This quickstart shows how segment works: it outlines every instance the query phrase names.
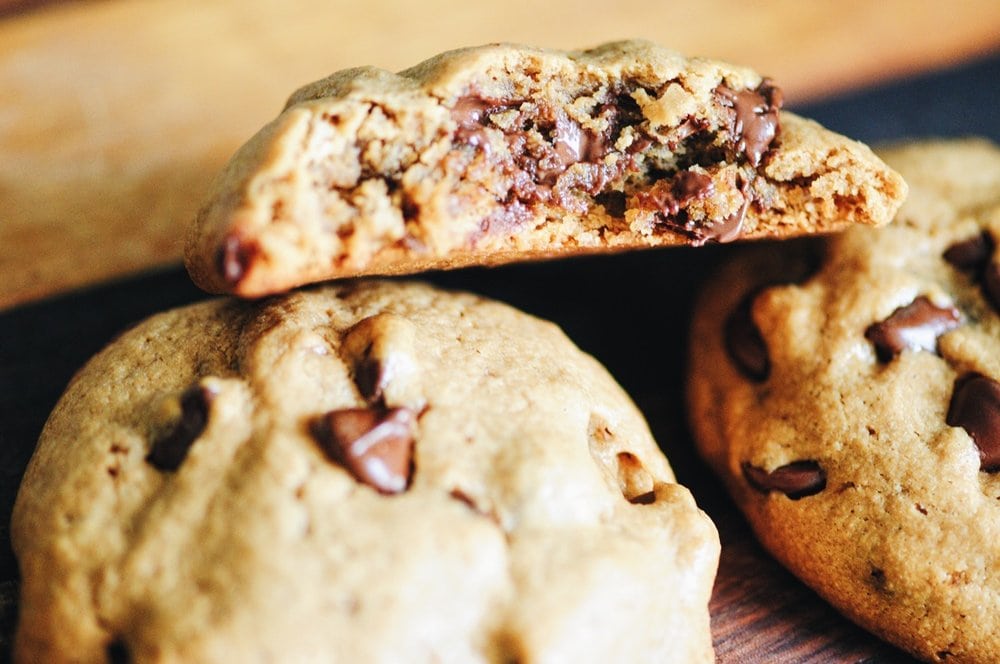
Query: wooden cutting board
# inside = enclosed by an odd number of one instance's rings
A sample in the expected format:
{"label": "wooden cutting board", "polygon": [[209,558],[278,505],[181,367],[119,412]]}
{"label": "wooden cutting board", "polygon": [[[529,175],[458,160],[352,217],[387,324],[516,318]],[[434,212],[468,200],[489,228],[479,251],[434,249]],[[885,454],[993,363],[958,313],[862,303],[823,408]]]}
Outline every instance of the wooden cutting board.
{"label": "wooden cutting board", "polygon": [[993,0],[914,4],[908,0],[840,0],[827,2],[707,0],[697,2],[583,1],[476,3],[463,0],[382,1],[272,0],[159,0],[43,3],[38,1],[0,0],[0,277],[0,309],[73,288],[176,262],[184,228],[220,167],[236,147],[278,112],[287,96],[296,86],[343,68],[367,63],[398,70],[448,48],[504,40],[571,49],[627,36],[652,39],[686,53],[716,57],[752,66],[781,82],[791,103],[947,63],[1000,46],[1000,3]]}

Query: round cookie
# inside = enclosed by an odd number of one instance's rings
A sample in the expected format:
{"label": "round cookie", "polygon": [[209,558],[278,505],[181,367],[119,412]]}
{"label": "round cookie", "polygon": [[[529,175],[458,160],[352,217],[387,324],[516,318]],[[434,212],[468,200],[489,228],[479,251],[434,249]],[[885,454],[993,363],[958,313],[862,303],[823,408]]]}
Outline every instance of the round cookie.
{"label": "round cookie", "polygon": [[24,581],[15,656],[21,661],[156,662],[265,661],[431,662],[712,661],[707,605],[720,551],[716,530],[674,476],[637,409],[602,367],[572,344],[557,327],[498,303],[417,284],[369,282],[328,286],[251,303],[219,299],[159,314],[123,334],[75,376],[47,423],[21,487],[13,515],[12,534]]}
{"label": "round cookie", "polygon": [[688,394],[692,427],[702,454],[723,479],[765,548],[848,617],[927,661],[995,662],[1000,656],[1000,381],[1000,259],[994,247],[1000,239],[1000,149],[982,140],[905,144],[881,154],[910,184],[910,195],[893,224],[881,230],[856,228],[824,241],[754,247],[723,268],[700,298],[692,328]]}

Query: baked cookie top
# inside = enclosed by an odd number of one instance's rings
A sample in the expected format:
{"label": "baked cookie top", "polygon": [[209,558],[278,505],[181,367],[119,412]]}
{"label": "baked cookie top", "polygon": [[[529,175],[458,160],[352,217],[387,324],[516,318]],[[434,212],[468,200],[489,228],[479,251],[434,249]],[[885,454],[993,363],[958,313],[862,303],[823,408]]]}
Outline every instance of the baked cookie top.
{"label": "baked cookie top", "polygon": [[704,292],[693,324],[690,351],[689,397],[691,421],[701,452],[724,480],[767,549],[844,613],[877,634],[929,661],[996,662],[1000,648],[1000,453],[1000,261],[995,248],[1000,236],[1000,148],[981,140],[916,142],[881,153],[910,183],[910,195],[893,224],[878,230],[856,228],[824,241],[756,247],[723,269]]}
{"label": "baked cookie top", "polygon": [[778,86],[749,69],[678,54],[644,41],[622,41],[583,51],[563,52],[508,45],[490,45],[444,53],[399,74],[369,67],[342,71],[294,92],[283,112],[240,149],[224,170],[187,236],[186,263],[195,282],[209,291],[258,296],[320,280],[365,274],[387,274],[654,246],[786,236],[889,221],[906,192],[902,180],[862,145],[781,110],[782,96]]}
{"label": "baked cookie top", "polygon": [[46,425],[21,487],[13,516],[12,536],[23,579],[16,655],[24,661],[306,661],[383,662],[712,661],[707,605],[720,548],[715,528],[675,479],[639,412],[601,365],[577,349],[557,327],[495,302],[415,284],[351,282],[250,303],[219,299],[156,315],[120,336],[75,376]]}

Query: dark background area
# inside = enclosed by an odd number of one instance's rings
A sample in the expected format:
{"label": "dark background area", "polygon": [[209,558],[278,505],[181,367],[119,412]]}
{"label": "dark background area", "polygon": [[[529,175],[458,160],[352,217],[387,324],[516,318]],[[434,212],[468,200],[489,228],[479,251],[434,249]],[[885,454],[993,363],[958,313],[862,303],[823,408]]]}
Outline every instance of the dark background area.
{"label": "dark background area", "polygon": [[[420,277],[444,286],[482,293],[558,323],[578,345],[602,361],[642,408],[679,477],[718,524],[723,541],[723,557],[713,607],[713,624],[719,661],[851,661],[894,662],[911,660],[852,626],[762,554],[735,508],[695,455],[684,420],[682,390],[690,308],[699,284],[734,247],[714,245],[700,248],[675,248],[622,255],[432,274]],[[19,481],[46,418],[72,374],[119,331],[152,313],[205,298],[178,267],[20,307],[0,314],[0,515],[0,649],[6,653],[16,614],[16,563],[10,550],[7,524]],[[832,129],[872,144],[915,138],[980,135],[1000,140],[1000,54],[957,68],[905,80],[792,110],[817,120]]]}

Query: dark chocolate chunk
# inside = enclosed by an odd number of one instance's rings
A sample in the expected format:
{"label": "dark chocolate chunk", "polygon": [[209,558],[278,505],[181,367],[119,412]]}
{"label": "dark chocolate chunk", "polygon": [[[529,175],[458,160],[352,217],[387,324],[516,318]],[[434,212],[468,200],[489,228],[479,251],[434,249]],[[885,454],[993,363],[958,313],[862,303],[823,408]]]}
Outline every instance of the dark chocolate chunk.
{"label": "dark chocolate chunk", "polygon": [[601,105],[596,115],[606,121],[606,130],[600,136],[596,137],[591,147],[593,153],[588,155],[589,160],[596,161],[602,158],[609,152],[614,149],[614,145],[620,137],[622,132],[626,127],[639,125],[644,119],[641,109],[636,101],[627,91],[621,90],[614,95],[611,100]]}
{"label": "dark chocolate chunk", "polygon": [[701,200],[711,195],[714,191],[714,184],[712,179],[708,174],[687,170],[677,174],[672,183],[671,194],[681,207],[694,200]]}
{"label": "dark chocolate chunk", "polygon": [[231,235],[226,237],[219,249],[216,258],[216,268],[225,281],[232,285],[238,284],[249,269],[256,257],[259,251],[255,244],[248,243],[237,236]]}
{"label": "dark chocolate chunk", "polygon": [[758,166],[780,131],[779,111],[783,103],[783,96],[779,88],[766,78],[756,90],[746,90],[736,91],[724,85],[719,86],[718,91],[720,98],[734,110],[733,131],[735,138],[735,150],[744,153],[752,166]]}
{"label": "dark chocolate chunk", "polygon": [[935,306],[926,296],[920,296],[908,305],[898,308],[885,320],[871,325],[865,330],[865,337],[874,344],[878,358],[883,362],[887,362],[906,349],[936,352],[937,340],[944,333],[960,325],[960,312],[953,306],[942,308]]}
{"label": "dark chocolate chunk", "polygon": [[621,191],[612,190],[595,195],[595,201],[604,207],[607,213],[614,218],[624,218],[627,205],[626,195]]}
{"label": "dark chocolate chunk", "polygon": [[406,408],[395,408],[388,410],[369,408],[350,408],[331,411],[315,422],[311,427],[313,435],[329,458],[343,466],[357,479],[385,494],[395,494],[403,491],[408,487],[412,471],[413,430],[415,419],[413,412]]}
{"label": "dark chocolate chunk", "polygon": [[453,106],[451,112],[452,117],[460,127],[470,128],[481,123],[485,116],[487,110],[498,105],[493,101],[489,101],[481,97],[473,95],[468,95],[458,99]]}
{"label": "dark chocolate chunk", "polygon": [[517,106],[518,102],[502,102],[498,100],[482,98],[476,95],[470,95],[457,99],[451,111],[452,117],[458,125],[458,129],[455,135],[456,140],[476,147],[489,148],[488,136],[483,129],[489,124],[489,114],[501,112]]}
{"label": "dark chocolate chunk", "polygon": [[714,222],[700,221],[694,222],[689,219],[686,208],[691,202],[709,197],[714,194],[714,183],[710,176],[693,171],[681,171],[671,181],[665,178],[657,181],[648,191],[636,193],[636,203],[640,208],[651,209],[660,213],[659,220],[666,227],[689,238],[692,245],[699,246],[711,241],[723,243],[733,241],[741,237],[743,224],[752,199],[749,183],[740,184],[744,199],[739,209],[728,217]]}
{"label": "dark chocolate chunk", "polygon": [[726,320],[724,330],[724,338],[725,346],[730,357],[743,374],[755,382],[763,382],[768,378],[770,370],[770,361],[767,348],[762,336],[752,318],[752,305],[760,290],[753,290],[745,296]]}
{"label": "dark chocolate chunk", "polygon": [[673,176],[665,175],[651,186],[648,191],[638,192],[636,196],[637,204],[642,208],[657,211],[663,216],[663,220],[671,225],[675,223],[673,219],[688,205],[692,202],[710,196],[714,191],[714,183],[709,175],[692,171],[683,171]]}
{"label": "dark chocolate chunk", "polygon": [[385,373],[384,366],[375,358],[371,357],[369,349],[355,367],[355,381],[362,396],[370,403],[381,401],[384,385]]}
{"label": "dark chocolate chunk", "polygon": [[943,258],[957,269],[978,274],[986,264],[993,252],[995,246],[989,233],[984,232],[950,245],[943,254]]}
{"label": "dark chocolate chunk", "polygon": [[588,141],[585,132],[578,123],[563,113],[559,113],[555,122],[555,130],[552,144],[557,158],[563,170],[582,160],[588,149]]}
{"label": "dark chocolate chunk", "polygon": [[971,274],[979,281],[983,294],[995,310],[1000,311],[1000,266],[995,263],[990,263],[990,259],[996,247],[992,237],[986,230],[979,234],[950,245],[943,254],[943,258],[949,263],[958,269]]}
{"label": "dark chocolate chunk", "polygon": [[211,403],[215,396],[215,391],[201,385],[195,385],[184,392],[180,398],[181,413],[180,417],[171,430],[155,440],[150,451],[144,459],[159,470],[171,472],[177,470],[186,457],[191,446],[203,432],[207,424]]}
{"label": "dark chocolate chunk", "polygon": [[129,664],[132,660],[130,652],[126,644],[122,639],[118,638],[110,642],[106,647],[105,651],[108,664]]}
{"label": "dark chocolate chunk", "polygon": [[748,483],[757,490],[766,493],[772,491],[779,491],[791,499],[795,500],[820,493],[826,486],[826,473],[816,461],[797,461],[779,467],[769,472],[747,462],[740,464],[743,474]]}
{"label": "dark chocolate chunk", "polygon": [[1000,265],[995,263],[991,263],[983,269],[981,277],[981,285],[987,299],[995,310],[1000,312]]}
{"label": "dark chocolate chunk", "polygon": [[952,396],[945,422],[950,426],[959,426],[966,430],[976,445],[981,461],[981,470],[990,473],[1000,471],[1000,383],[981,374],[971,373],[959,377],[955,382]]}
{"label": "dark chocolate chunk", "polygon": [[698,234],[702,240],[710,240],[721,243],[727,243],[739,239],[742,235],[743,224],[750,204],[750,198],[746,198],[741,206],[738,210],[728,217],[719,222],[699,228]]}
{"label": "dark chocolate chunk", "polygon": [[629,503],[646,505],[654,503],[656,498],[655,491],[649,491],[634,496],[628,499]]}

